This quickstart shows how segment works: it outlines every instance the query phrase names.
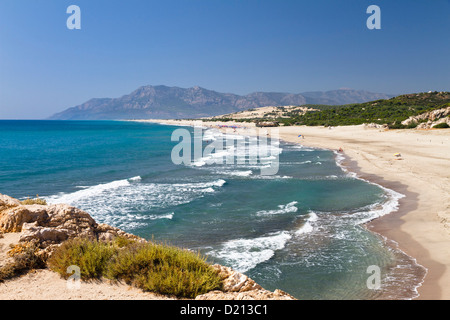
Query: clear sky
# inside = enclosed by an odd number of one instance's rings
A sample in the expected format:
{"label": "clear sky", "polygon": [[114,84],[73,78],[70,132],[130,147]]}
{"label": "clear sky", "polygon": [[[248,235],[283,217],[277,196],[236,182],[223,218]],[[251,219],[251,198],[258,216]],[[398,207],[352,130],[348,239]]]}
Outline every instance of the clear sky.
{"label": "clear sky", "polygon": [[[96,97],[119,97],[132,91],[143,85],[161,85],[186,87],[199,86],[216,91],[243,94],[259,91],[301,92],[335,90],[343,87],[394,94],[450,89],[450,0],[179,0],[0,0],[0,119],[30,119],[43,118]],[[366,25],[368,5],[377,4],[381,10],[381,30],[369,30]],[[81,30],[69,30],[66,25],[68,6],[74,4],[81,8]]]}

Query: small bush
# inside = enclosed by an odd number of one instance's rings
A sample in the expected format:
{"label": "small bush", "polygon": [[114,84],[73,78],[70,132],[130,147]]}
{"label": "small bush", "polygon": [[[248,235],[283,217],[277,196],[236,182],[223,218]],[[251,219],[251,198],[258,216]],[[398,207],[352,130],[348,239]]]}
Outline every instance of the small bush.
{"label": "small bush", "polygon": [[417,127],[418,125],[418,123],[414,121],[413,121],[405,127],[407,128],[405,129],[413,129]]}
{"label": "small bush", "polygon": [[442,123],[436,125],[432,128],[439,128],[437,129],[442,128],[450,128],[450,127],[446,122],[442,122]]}
{"label": "small bush", "polygon": [[22,201],[21,202],[22,205],[32,205],[36,204],[41,205],[47,205],[47,204],[46,200],[39,198],[38,194],[35,199],[32,199],[28,198]]}
{"label": "small bush", "polygon": [[107,278],[113,279],[122,280],[146,291],[157,292],[163,294],[191,298],[215,289],[221,289],[221,281],[216,272],[200,255],[187,250],[183,250],[178,248],[165,245],[157,245],[150,243],[137,243],[127,248],[129,250],[122,250],[108,267]]}
{"label": "small bush", "polygon": [[112,244],[86,240],[70,240],[63,243],[53,254],[48,262],[49,267],[66,278],[70,276],[66,271],[71,264],[80,267],[81,278],[85,280],[103,277],[113,280],[122,281],[147,291],[168,295],[191,298],[215,289],[221,289],[221,281],[216,271],[198,254],[172,246],[155,244],[150,242],[143,243],[118,238]]}
{"label": "small bush", "polygon": [[31,269],[37,269],[45,267],[45,263],[43,259],[37,253],[39,249],[38,244],[31,242],[20,244],[13,247],[8,253],[9,256],[13,258],[13,261],[8,263],[0,268],[0,282],[14,277],[22,274]]}
{"label": "small bush", "polygon": [[80,269],[80,275],[83,280],[98,278],[100,278],[105,270],[109,261],[112,257],[117,252],[117,248],[108,243],[104,243],[85,239],[73,239],[65,242],[57,249],[55,251],[49,259],[48,264],[51,269],[59,273],[62,277],[67,278],[71,275],[67,273],[67,268],[72,265],[77,265]]}
{"label": "small bush", "polygon": [[391,124],[388,124],[388,128],[391,129],[404,129],[408,126],[406,126],[400,123],[395,122]]}
{"label": "small bush", "polygon": [[125,237],[119,236],[114,239],[114,244],[121,248],[125,247],[135,242],[135,240],[129,239]]}

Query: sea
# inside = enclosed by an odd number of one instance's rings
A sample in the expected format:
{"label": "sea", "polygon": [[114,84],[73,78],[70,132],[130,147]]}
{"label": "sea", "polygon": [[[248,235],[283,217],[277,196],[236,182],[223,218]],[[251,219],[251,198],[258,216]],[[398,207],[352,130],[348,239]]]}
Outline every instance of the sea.
{"label": "sea", "polygon": [[[210,262],[225,265],[245,274],[268,290],[280,289],[301,300],[344,300],[409,299],[416,298],[426,270],[399,249],[395,243],[364,228],[367,222],[387,214],[394,214],[403,195],[360,178],[342,166],[343,156],[334,151],[310,148],[297,144],[280,141],[269,147],[275,150],[278,167],[276,174],[264,175],[261,168],[270,164],[274,156],[258,161],[231,161],[220,163],[209,163],[202,158],[190,163],[174,164],[172,151],[181,142],[173,139],[173,133],[181,128],[194,135],[195,128],[129,121],[73,121],[1,120],[0,125],[0,193],[20,199],[39,197],[51,204],[64,203],[86,210],[98,223],[106,223],[152,241],[173,245],[199,252]],[[257,152],[262,144],[251,142],[260,137],[230,134],[200,128],[204,138],[185,143],[200,143],[202,149],[218,138],[232,141],[220,154],[225,156],[238,157],[233,141],[239,141],[249,146],[250,152]]]}

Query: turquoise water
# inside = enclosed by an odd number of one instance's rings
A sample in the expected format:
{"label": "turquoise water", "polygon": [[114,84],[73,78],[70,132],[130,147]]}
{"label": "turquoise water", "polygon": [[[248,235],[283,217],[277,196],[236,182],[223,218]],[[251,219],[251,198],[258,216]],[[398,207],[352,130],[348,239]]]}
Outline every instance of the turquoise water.
{"label": "turquoise water", "polygon": [[[67,203],[88,211],[99,223],[107,223],[139,236],[201,251],[212,262],[229,266],[248,275],[268,290],[281,289],[300,299],[345,299],[410,298],[416,295],[415,289],[420,280],[415,271],[414,261],[387,245],[385,240],[365,229],[362,223],[395,210],[400,195],[352,176],[337,164],[338,156],[332,152],[283,143],[278,146],[280,164],[278,174],[271,176],[262,176],[259,169],[268,163],[208,165],[198,161],[195,165],[175,165],[171,160],[171,151],[178,142],[171,142],[171,135],[177,127],[153,124],[113,121],[0,121],[0,192],[20,199],[37,195],[52,203]],[[381,271],[381,288],[376,290],[367,288],[368,266],[377,265]],[[211,136],[203,142],[203,146],[216,137]]]}

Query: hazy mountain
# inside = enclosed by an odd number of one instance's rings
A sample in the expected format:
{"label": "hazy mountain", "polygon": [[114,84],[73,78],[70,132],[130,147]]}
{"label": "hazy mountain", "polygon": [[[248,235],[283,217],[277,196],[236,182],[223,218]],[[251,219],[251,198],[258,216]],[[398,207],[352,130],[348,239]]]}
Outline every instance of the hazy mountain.
{"label": "hazy mountain", "polygon": [[187,88],[160,86],[143,86],[131,93],[118,98],[98,98],[92,99],[78,106],[73,107],[52,116],[48,119],[57,120],[142,119],[149,118],[167,119],[172,118],[194,118],[212,116],[236,112],[238,111],[267,106],[277,106],[313,104],[334,104],[338,105],[350,103],[357,103],[380,99],[386,99],[393,96],[389,95],[348,89],[323,92],[309,92],[297,94],[270,92],[256,92],[243,96],[230,93],[221,93],[199,87]]}
{"label": "hazy mountain", "polygon": [[327,91],[305,92],[301,94],[306,97],[307,104],[319,104],[338,105],[342,105],[356,103],[362,103],[382,99],[388,99],[393,97],[396,95],[391,95],[380,93],[374,93],[366,91],[361,90],[345,89],[341,89],[337,90]]}

